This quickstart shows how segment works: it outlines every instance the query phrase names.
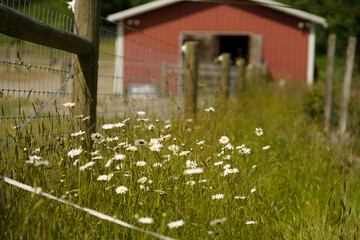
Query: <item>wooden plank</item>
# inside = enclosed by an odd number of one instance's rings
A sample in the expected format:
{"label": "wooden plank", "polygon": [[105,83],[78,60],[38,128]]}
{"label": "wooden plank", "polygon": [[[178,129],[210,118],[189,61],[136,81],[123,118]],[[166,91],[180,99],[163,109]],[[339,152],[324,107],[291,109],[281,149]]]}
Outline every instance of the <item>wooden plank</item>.
{"label": "wooden plank", "polygon": [[19,12],[0,4],[0,31],[1,33],[9,36],[37,44],[70,52],[75,54],[84,55],[90,52],[93,48],[92,42],[87,39],[70,32],[60,29],[31,18]]}
{"label": "wooden plank", "polygon": [[339,129],[340,136],[342,140],[344,136],[346,129],[348,110],[348,105],[350,97],[351,84],[353,68],[356,46],[356,37],[349,37],[348,43],[347,54],[346,66],[344,80],[343,89],[343,93],[340,112]]}
{"label": "wooden plank", "polygon": [[192,41],[186,42],[185,57],[185,63],[184,68],[185,66],[184,83],[184,103],[185,115],[187,118],[191,118],[196,119],[197,101],[197,92],[198,70],[198,58],[199,46],[198,42]]}
{"label": "wooden plank", "polygon": [[90,40],[93,44],[94,47],[91,52],[85,55],[76,55],[74,61],[74,74],[75,72],[73,83],[73,100],[76,104],[77,108],[74,108],[76,115],[90,116],[90,121],[79,121],[78,128],[88,131],[90,127],[92,129],[88,132],[95,131],[96,119],[97,89],[98,83],[98,68],[99,46],[100,15],[100,4],[101,0],[77,0],[75,4],[75,32],[79,35]]}
{"label": "wooden plank", "polygon": [[329,130],[331,114],[332,102],[333,80],[334,71],[335,53],[336,39],[336,35],[334,34],[330,34],[328,39],[327,60],[326,84],[325,89],[324,110],[324,131],[326,132]]}
{"label": "wooden plank", "polygon": [[263,39],[261,35],[259,35],[252,34],[249,39],[250,43],[249,46],[250,51],[249,58],[249,62],[250,64],[257,65],[261,64],[262,60],[263,43]]}

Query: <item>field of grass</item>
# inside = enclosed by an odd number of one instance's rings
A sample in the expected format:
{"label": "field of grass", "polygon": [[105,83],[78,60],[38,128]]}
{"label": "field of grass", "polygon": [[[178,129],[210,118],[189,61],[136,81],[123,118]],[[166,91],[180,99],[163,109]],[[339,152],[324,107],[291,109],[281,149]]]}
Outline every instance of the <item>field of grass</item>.
{"label": "field of grass", "polygon": [[[303,100],[306,89],[298,86],[288,86],[281,89],[274,85],[270,85],[265,88],[249,89],[240,100],[231,99],[226,109],[215,105],[215,112],[200,109],[196,121],[192,122],[181,117],[158,118],[155,113],[147,113],[143,116],[130,115],[123,119],[102,120],[98,127],[99,139],[94,142],[89,141],[87,133],[78,136],[62,135],[40,141],[23,136],[1,154],[0,174],[32,186],[41,187],[42,191],[103,213],[139,227],[176,239],[360,239],[359,222],[360,198],[357,192],[360,181],[359,168],[347,159],[352,152],[351,146],[330,145],[320,126],[310,120],[303,112]],[[99,219],[79,210],[0,182],[0,239],[153,239],[146,234]],[[49,165],[36,166],[25,161],[36,155],[49,161]],[[184,175],[185,169],[191,169],[192,165],[203,169],[203,173]],[[143,217],[153,218],[153,224],[145,224],[140,222]],[[65,128],[55,121],[50,132]],[[104,124],[123,123],[111,129],[103,129]],[[181,226],[170,228],[168,223],[181,220]],[[76,156],[70,156],[71,150],[81,148],[82,152]],[[98,181],[99,175],[108,175],[108,180]],[[256,128],[263,128],[263,134],[259,136],[255,133]],[[158,142],[155,148],[149,149],[152,141]],[[128,190],[118,194],[120,185]],[[230,142],[221,141],[223,136],[227,136]],[[69,124],[70,132],[76,132]],[[125,159],[116,161],[116,157]]]}

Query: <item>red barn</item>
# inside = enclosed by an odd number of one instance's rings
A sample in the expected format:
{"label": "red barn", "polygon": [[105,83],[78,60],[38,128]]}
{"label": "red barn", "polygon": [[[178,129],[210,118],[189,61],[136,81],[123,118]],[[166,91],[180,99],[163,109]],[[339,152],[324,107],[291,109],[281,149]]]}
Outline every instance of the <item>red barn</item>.
{"label": "red barn", "polygon": [[[274,79],[286,78],[284,79],[302,81],[312,85],[314,77],[315,39],[315,23],[327,28],[327,23],[324,18],[302,11],[294,9],[286,5],[270,0],[232,0],[228,1],[212,0],[197,1],[175,0],[157,0],[130,9],[109,15],[108,20],[118,23],[117,53],[118,59],[116,73],[120,80],[115,83],[115,89],[118,93],[123,91],[122,86],[126,81],[141,79],[146,74],[154,79],[158,78],[161,73],[161,68],[157,71],[145,70],[140,67],[136,68],[135,64],[131,64],[132,59],[142,59],[149,62],[161,64],[165,62],[179,66],[180,47],[186,40],[196,40],[200,42],[200,60],[212,60],[222,52],[230,52],[233,60],[238,57],[244,57],[248,63],[255,64],[266,61],[270,73]],[[151,46],[153,52],[145,54],[138,45]]]}

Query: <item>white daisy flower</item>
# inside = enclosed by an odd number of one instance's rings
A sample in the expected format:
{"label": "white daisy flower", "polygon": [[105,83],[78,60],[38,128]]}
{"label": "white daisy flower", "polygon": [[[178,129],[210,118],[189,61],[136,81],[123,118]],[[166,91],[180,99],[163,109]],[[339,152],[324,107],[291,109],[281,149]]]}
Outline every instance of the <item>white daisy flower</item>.
{"label": "white daisy flower", "polygon": [[157,144],[156,144],[150,147],[150,150],[153,151],[160,152],[160,151],[163,146],[163,145],[159,143]]}
{"label": "white daisy flower", "polygon": [[143,116],[147,113],[144,111],[138,111],[137,114],[139,116]]}
{"label": "white daisy flower", "polygon": [[122,122],[122,123],[126,123],[132,119],[130,118],[126,118],[128,119],[124,119]]}
{"label": "white daisy flower", "polygon": [[257,224],[257,221],[247,221],[245,224],[249,225],[252,224]]}
{"label": "white daisy flower", "polygon": [[229,155],[227,155],[222,158],[225,160],[230,160],[231,158],[231,156]]}
{"label": "white daisy flower", "polygon": [[196,182],[192,180],[185,183],[188,185],[192,185],[191,186],[195,185]]}
{"label": "white daisy flower", "polygon": [[177,228],[184,225],[186,223],[182,220],[177,221],[168,223],[168,227],[171,229],[173,228]]}
{"label": "white daisy flower", "polygon": [[113,161],[112,159],[111,159],[107,161],[105,165],[105,167],[110,167],[110,166]]}
{"label": "white daisy flower", "polygon": [[159,144],[159,139],[157,138],[151,138],[148,145],[149,145],[149,147],[153,146],[157,144]]}
{"label": "white daisy flower", "polygon": [[245,144],[243,144],[241,145],[236,147],[236,149],[241,149],[245,147]]}
{"label": "white daisy flower", "polygon": [[75,158],[73,157],[77,156],[83,152],[83,150],[80,146],[80,148],[71,149],[68,153],[68,156],[72,158]]}
{"label": "white daisy flower", "polygon": [[226,144],[225,148],[229,150],[233,150],[234,148],[232,144],[228,143],[229,144]]}
{"label": "white daisy flower", "polygon": [[93,161],[91,161],[89,162],[84,165],[80,167],[79,168],[80,171],[83,171],[88,168],[94,165],[96,163]]}
{"label": "white daisy flower", "polygon": [[220,200],[218,199],[223,199],[224,198],[224,194],[215,194],[217,195],[213,195],[212,198],[213,199]]}
{"label": "white daisy flower", "polygon": [[255,134],[258,136],[264,135],[263,134],[263,129],[261,128],[256,128]]}
{"label": "white daisy flower", "polygon": [[151,125],[148,125],[147,129],[149,130],[153,130],[155,128],[154,125],[150,124]]}
{"label": "white daisy flower", "polygon": [[264,150],[268,150],[270,147],[268,144],[266,147],[265,145],[262,149]]}
{"label": "white daisy flower", "polygon": [[111,142],[119,140],[119,137],[115,136],[116,137],[107,137],[106,142]]}
{"label": "white daisy flower", "polygon": [[86,131],[82,131],[80,130],[79,132],[71,133],[70,135],[73,137],[79,136],[84,134],[85,132]]}
{"label": "white daisy flower", "polygon": [[220,143],[223,144],[227,144],[229,142],[229,138],[226,136],[222,136],[219,140]]}
{"label": "white daisy flower", "polygon": [[139,179],[136,181],[139,183],[145,183],[147,181],[147,177],[143,177]]}
{"label": "white daisy flower", "polygon": [[116,126],[113,124],[104,124],[103,126],[102,124],[102,129],[106,130],[114,128]]}
{"label": "white daisy flower", "polygon": [[137,151],[137,147],[135,146],[129,146],[128,145],[127,150],[132,151]]}
{"label": "white daisy flower", "polygon": [[254,193],[256,191],[256,187],[255,187],[251,189],[251,193]]}
{"label": "white daisy flower", "polygon": [[168,124],[164,126],[164,129],[168,129],[173,126],[170,124]]}
{"label": "white daisy flower", "polygon": [[228,169],[232,166],[230,164],[226,164],[223,168],[224,169]]}
{"label": "white daisy flower", "polygon": [[220,162],[215,162],[214,165],[216,166],[224,164],[223,163],[223,161],[218,161]]}
{"label": "white daisy flower", "polygon": [[203,109],[207,112],[214,112],[215,110],[215,108],[211,107],[210,107],[206,109]]}
{"label": "white daisy flower", "polygon": [[64,103],[63,106],[71,108],[75,106],[75,103],[71,102],[66,102],[68,103]]}
{"label": "white daisy flower", "polygon": [[197,164],[195,161],[187,160],[186,163],[187,168],[196,168]]}
{"label": "white daisy flower", "polygon": [[146,162],[144,161],[138,161],[137,160],[136,165],[141,167],[146,165]]}
{"label": "white daisy flower", "polygon": [[35,161],[40,160],[42,157],[35,155],[31,155],[33,156],[29,156],[29,160],[34,162]]}
{"label": "white daisy flower", "polygon": [[179,156],[185,156],[191,152],[189,151],[184,151],[180,152]]}
{"label": "white daisy flower", "polygon": [[137,121],[148,122],[149,120],[149,118],[137,118]]}
{"label": "white daisy flower", "polygon": [[99,150],[97,150],[95,151],[90,153],[91,157],[92,156],[99,154]]}
{"label": "white daisy flower", "polygon": [[156,192],[160,194],[161,195],[165,193],[163,190],[159,189],[153,191]]}
{"label": "white daisy flower", "polygon": [[168,149],[171,151],[176,152],[179,150],[179,146],[178,146],[174,144],[169,146],[168,145]]}
{"label": "white daisy flower", "polygon": [[122,194],[128,191],[128,188],[124,186],[120,186],[118,187],[117,187],[115,191],[116,191],[117,194]]}
{"label": "white daisy flower", "polygon": [[238,199],[242,199],[242,200],[246,199],[246,196],[236,196],[233,198]]}
{"label": "white daisy flower", "polygon": [[121,160],[125,159],[126,155],[122,154],[115,154],[113,158],[115,160]]}
{"label": "white daisy flower", "polygon": [[125,127],[125,123],[119,122],[120,123],[116,123],[115,122],[114,127],[119,128],[123,127],[124,125]]}
{"label": "white daisy flower", "polygon": [[153,219],[149,217],[144,217],[146,218],[138,218],[138,222],[142,223],[143,224],[151,224],[155,221]]}
{"label": "white daisy flower", "polygon": [[157,162],[159,163],[155,163],[154,162],[153,167],[162,167],[162,163]]}
{"label": "white daisy flower", "polygon": [[238,151],[242,154],[251,154],[251,150],[252,149],[248,148],[245,147],[241,149]]}
{"label": "white daisy flower", "polygon": [[110,175],[101,175],[96,179],[99,181],[108,181],[112,178],[113,174],[108,174]]}
{"label": "white daisy flower", "polygon": [[201,141],[197,141],[196,144],[198,145],[202,145],[206,142],[203,140]]}

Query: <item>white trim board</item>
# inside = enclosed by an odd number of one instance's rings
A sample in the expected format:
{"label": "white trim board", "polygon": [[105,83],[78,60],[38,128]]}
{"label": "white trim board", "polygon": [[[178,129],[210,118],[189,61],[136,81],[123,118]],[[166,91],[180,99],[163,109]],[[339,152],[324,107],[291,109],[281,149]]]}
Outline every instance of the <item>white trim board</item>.
{"label": "white trim board", "polygon": [[[222,3],[221,0],[156,0],[151,2],[134,7],[126,10],[111,14],[107,16],[107,20],[114,22],[116,22],[148,12],[180,2],[185,1],[203,2],[207,2]],[[259,5],[273,9],[295,17],[312,22],[312,23],[319,24],[326,28],[328,25],[325,18],[303,11],[291,8],[290,6],[271,0],[249,0],[249,1]],[[233,2],[235,5],[237,1],[230,1],[224,1],[223,3],[229,3]]]}
{"label": "white trim board", "polygon": [[313,24],[309,30],[308,47],[308,51],[307,70],[307,85],[312,85],[314,81],[314,76],[315,58],[315,27]]}
{"label": "white trim board", "polygon": [[124,45],[124,31],[123,26],[124,25],[121,24],[117,25],[117,33],[115,45],[116,57],[115,57],[114,78],[114,83],[113,85],[115,94],[116,93],[123,94],[123,84],[124,80],[123,67]]}

